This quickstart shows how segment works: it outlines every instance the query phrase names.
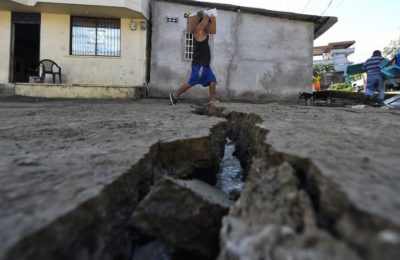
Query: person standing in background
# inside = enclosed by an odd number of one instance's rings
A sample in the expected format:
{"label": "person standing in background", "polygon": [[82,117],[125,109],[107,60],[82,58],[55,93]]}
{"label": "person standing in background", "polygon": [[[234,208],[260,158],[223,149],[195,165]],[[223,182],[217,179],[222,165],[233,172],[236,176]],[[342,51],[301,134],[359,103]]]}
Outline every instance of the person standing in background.
{"label": "person standing in background", "polygon": [[391,62],[392,64],[397,66],[400,67],[400,50],[399,50],[392,59]]}
{"label": "person standing in background", "polygon": [[382,56],[381,51],[375,49],[372,56],[363,64],[363,68],[367,70],[367,85],[365,89],[365,95],[368,103],[372,101],[376,90],[378,91],[378,104],[382,105],[385,94],[384,81],[380,69],[379,65],[384,59]]}

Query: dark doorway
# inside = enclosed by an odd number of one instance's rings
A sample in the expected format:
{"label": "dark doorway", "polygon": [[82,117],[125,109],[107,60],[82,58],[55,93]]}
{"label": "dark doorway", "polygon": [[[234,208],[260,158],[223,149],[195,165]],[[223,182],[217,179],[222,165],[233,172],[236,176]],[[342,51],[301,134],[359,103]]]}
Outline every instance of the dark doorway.
{"label": "dark doorway", "polygon": [[12,33],[11,60],[10,82],[29,82],[29,76],[36,76],[38,73],[38,66],[40,55],[40,14],[28,13],[12,13]]}

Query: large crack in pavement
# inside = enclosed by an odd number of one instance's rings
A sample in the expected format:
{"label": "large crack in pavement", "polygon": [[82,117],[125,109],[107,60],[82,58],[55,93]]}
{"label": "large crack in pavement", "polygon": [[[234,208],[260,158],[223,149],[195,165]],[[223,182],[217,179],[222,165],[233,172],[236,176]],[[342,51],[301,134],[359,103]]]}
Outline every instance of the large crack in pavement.
{"label": "large crack in pavement", "polygon": [[205,114],[227,118],[229,124],[228,128],[237,134],[236,141],[238,145],[238,156],[245,164],[247,179],[245,186],[240,198],[224,219],[221,234],[221,251],[218,259],[398,259],[400,255],[399,229],[393,224],[379,217],[358,209],[335,184],[318,169],[309,158],[302,158],[276,151],[268,142],[268,130],[257,125],[263,120],[256,114],[233,112],[225,113],[223,108],[209,107]]}
{"label": "large crack in pavement", "polygon": [[[263,119],[255,113],[227,112],[221,107],[208,106],[196,110],[195,113],[227,119],[211,128],[209,136],[178,140],[171,142],[159,142],[151,146],[149,152],[138,162],[116,180],[104,188],[100,195],[81,204],[77,208],[20,241],[7,252],[6,259],[130,259],[139,246],[147,243],[156,237],[149,238],[132,223],[132,215],[138,206],[165,177],[187,180],[195,178],[211,183],[215,177],[222,154],[226,136],[235,141],[237,149],[235,153],[243,166],[246,182],[239,198],[230,208],[228,214],[223,217],[219,240],[219,246],[203,255],[209,259],[310,259],[400,259],[400,232],[397,226],[382,218],[362,210],[352,203],[336,184],[321,172],[311,159],[277,151],[268,141],[268,129],[259,126]],[[179,247],[179,242],[175,242],[174,247]],[[204,235],[208,235],[206,229]]]}

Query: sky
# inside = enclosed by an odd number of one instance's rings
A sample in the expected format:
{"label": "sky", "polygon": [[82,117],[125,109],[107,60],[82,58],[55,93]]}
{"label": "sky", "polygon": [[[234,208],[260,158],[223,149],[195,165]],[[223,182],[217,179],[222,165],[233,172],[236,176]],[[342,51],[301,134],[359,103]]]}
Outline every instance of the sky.
{"label": "sky", "polygon": [[355,53],[349,56],[348,60],[356,63],[363,62],[372,55],[373,50],[381,50],[392,41],[400,39],[400,0],[197,0],[204,2],[213,2],[243,6],[247,6],[272,10],[326,16],[334,16],[338,18],[338,22],[334,25],[320,37],[314,41],[314,46],[326,45],[331,42],[355,40]]}

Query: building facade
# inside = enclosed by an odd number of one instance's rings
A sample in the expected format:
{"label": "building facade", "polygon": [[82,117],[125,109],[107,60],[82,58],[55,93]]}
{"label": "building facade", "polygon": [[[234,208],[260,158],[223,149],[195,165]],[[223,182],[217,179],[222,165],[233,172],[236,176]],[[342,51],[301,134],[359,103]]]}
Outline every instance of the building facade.
{"label": "building facade", "polygon": [[25,0],[1,0],[0,5],[0,60],[0,84],[23,82],[28,82],[30,76],[37,75],[39,61],[45,59],[54,60],[62,69],[63,84],[111,84],[123,86],[142,86],[146,80],[147,23],[149,16],[149,0],[102,0],[98,1],[82,0],[57,0],[47,1]]}
{"label": "building facade", "polygon": [[[217,77],[217,97],[226,100],[285,100],[297,97],[299,92],[306,91],[312,91],[313,40],[324,32],[338,20],[333,17],[322,17],[280,12],[235,6],[191,1],[167,0],[156,0],[153,5],[152,16],[152,34],[151,73],[149,91],[152,96],[163,97],[188,79],[191,68],[192,35],[188,34],[186,20],[183,15],[187,12],[211,8],[217,8],[217,33],[211,37],[210,42],[212,54],[212,67]],[[182,97],[187,98],[208,98],[208,89],[198,86],[185,93]]]}
{"label": "building facade", "polygon": [[314,60],[314,65],[326,65],[331,64],[334,66],[335,72],[342,73],[346,70],[347,66],[350,64],[348,60],[348,56],[354,53],[355,49],[350,47],[354,45],[356,41],[343,41],[341,42],[332,42],[327,45],[323,46],[318,46],[314,47],[313,55],[318,57],[322,57],[322,59]]}
{"label": "building facade", "polygon": [[[66,88],[57,88],[50,86],[15,84],[16,93],[22,95],[45,97],[130,97],[129,93],[118,96],[113,94],[96,95],[102,87],[119,86],[125,87],[148,86],[148,93],[153,97],[167,97],[171,91],[187,80],[190,70],[193,36],[187,32],[185,13],[208,8],[218,8],[217,33],[211,37],[212,67],[218,79],[217,92],[219,98],[226,100],[285,100],[296,97],[298,92],[311,91],[313,40],[322,34],[338,20],[334,17],[323,17],[281,12],[222,4],[200,2],[188,0],[102,0],[98,1],[58,0],[47,1],[27,0],[1,0],[0,8],[0,85],[27,82],[38,73],[38,61],[45,59],[54,60],[62,69],[62,82],[69,85],[67,94]],[[184,98],[207,98],[209,89],[197,87],[184,94]],[[77,84],[92,84],[93,88],[78,89]],[[44,83],[52,83],[51,78],[47,78]],[[109,88],[105,89],[100,92],[109,92]],[[89,92],[83,96],[78,93]]]}

